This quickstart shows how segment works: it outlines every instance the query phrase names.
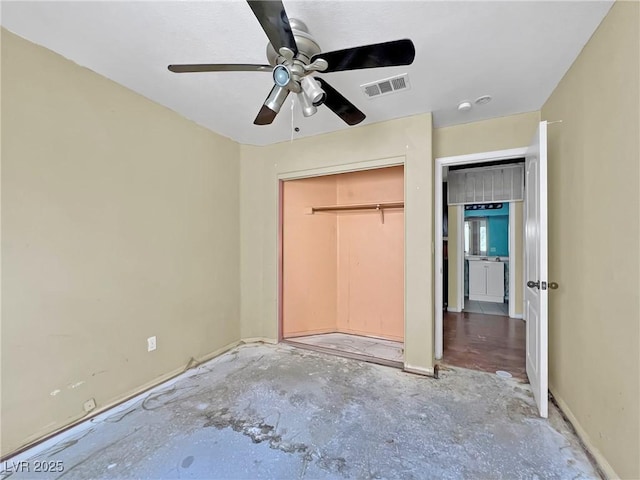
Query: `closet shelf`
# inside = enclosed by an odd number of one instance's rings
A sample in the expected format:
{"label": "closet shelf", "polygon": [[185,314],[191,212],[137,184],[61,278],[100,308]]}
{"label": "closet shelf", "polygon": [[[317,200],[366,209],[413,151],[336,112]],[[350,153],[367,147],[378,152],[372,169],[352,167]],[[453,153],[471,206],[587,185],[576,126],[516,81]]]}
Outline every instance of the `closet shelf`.
{"label": "closet shelf", "polygon": [[357,211],[370,210],[380,211],[382,224],[384,221],[384,209],[397,209],[404,208],[404,202],[382,202],[380,203],[357,204],[345,205],[317,206],[308,208],[306,213],[312,214],[319,212]]}

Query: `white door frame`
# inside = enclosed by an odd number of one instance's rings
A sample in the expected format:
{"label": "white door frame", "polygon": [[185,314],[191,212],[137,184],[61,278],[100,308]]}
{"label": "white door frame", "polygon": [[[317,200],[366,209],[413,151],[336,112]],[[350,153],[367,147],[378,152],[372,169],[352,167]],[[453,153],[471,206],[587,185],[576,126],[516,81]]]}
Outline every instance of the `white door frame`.
{"label": "white door frame", "polygon": [[[435,294],[434,311],[435,327],[434,344],[435,358],[439,360],[443,355],[443,304],[442,300],[443,290],[443,246],[442,223],[443,201],[442,197],[443,167],[448,166],[470,164],[519,158],[525,158],[527,147],[517,148],[470,154],[436,158],[435,163],[434,205],[435,211]],[[511,270],[511,260],[512,256],[510,253],[510,280],[515,272]],[[513,293],[510,283],[510,298]],[[463,283],[458,280],[458,284]]]}
{"label": "white door frame", "polygon": [[[516,305],[515,301],[516,293],[516,284],[515,280],[517,267],[516,264],[522,262],[522,270],[524,273],[524,262],[525,258],[524,247],[524,207],[522,210],[522,221],[521,225],[523,237],[522,251],[518,257],[511,254],[516,252],[516,226],[514,209],[515,211],[515,202],[509,202],[509,209],[509,268],[509,318],[523,319],[523,313],[516,314]],[[522,308],[524,305],[524,296],[522,296]],[[523,293],[524,291],[524,286],[520,286]]]}

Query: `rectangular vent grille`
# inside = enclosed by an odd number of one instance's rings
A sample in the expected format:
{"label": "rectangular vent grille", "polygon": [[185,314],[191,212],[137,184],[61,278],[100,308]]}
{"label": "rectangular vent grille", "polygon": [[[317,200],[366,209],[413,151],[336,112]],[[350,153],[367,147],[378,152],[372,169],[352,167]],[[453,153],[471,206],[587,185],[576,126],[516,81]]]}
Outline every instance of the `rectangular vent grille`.
{"label": "rectangular vent grille", "polygon": [[395,78],[391,81],[394,90],[397,90],[406,88],[406,83],[404,77],[397,77],[399,78]]}
{"label": "rectangular vent grille", "polygon": [[365,93],[370,97],[378,95],[380,95],[380,89],[378,85],[376,84],[372,84],[374,85],[369,85],[364,87]]}
{"label": "rectangular vent grille", "polygon": [[362,90],[368,98],[378,97],[398,92],[396,91],[411,89],[407,73],[399,76],[380,80],[367,84],[361,85]]}
{"label": "rectangular vent grille", "polygon": [[391,85],[391,82],[387,81],[384,81],[379,83],[381,94],[389,93],[389,92],[393,91],[393,89]]}

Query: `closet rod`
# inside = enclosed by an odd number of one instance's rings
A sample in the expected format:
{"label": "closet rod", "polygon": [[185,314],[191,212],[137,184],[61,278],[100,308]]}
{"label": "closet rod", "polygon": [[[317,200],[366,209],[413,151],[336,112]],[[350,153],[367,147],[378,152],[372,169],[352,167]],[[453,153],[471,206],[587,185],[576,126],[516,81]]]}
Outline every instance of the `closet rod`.
{"label": "closet rod", "polygon": [[364,210],[377,210],[393,208],[404,208],[404,202],[385,202],[381,203],[362,204],[346,205],[322,206],[311,207],[311,213],[327,211]]}

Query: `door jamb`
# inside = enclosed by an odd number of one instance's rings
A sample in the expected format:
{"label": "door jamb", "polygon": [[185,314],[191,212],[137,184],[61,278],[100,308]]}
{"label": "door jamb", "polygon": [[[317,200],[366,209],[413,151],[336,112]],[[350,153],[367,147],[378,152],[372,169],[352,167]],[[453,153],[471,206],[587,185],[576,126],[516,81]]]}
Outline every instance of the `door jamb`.
{"label": "door jamb", "polygon": [[[508,240],[509,256],[509,318],[522,318],[522,314],[516,314],[516,304],[515,300],[516,296],[515,286],[516,268],[516,262],[520,262],[525,257],[516,258],[516,255],[512,254],[516,249],[516,237],[515,206],[516,202],[509,202],[509,236]],[[523,262],[522,268],[524,268],[524,264]]]}
{"label": "door jamb", "polygon": [[435,158],[435,167],[434,204],[435,213],[434,218],[435,222],[435,256],[434,260],[435,266],[434,272],[435,282],[434,320],[435,326],[434,344],[435,358],[439,360],[443,355],[443,304],[442,300],[443,290],[443,248],[442,215],[443,210],[442,187],[442,170],[444,166],[462,165],[518,158],[522,158],[526,155],[527,147],[520,147],[511,149]]}
{"label": "door jamb", "polygon": [[456,258],[457,264],[458,292],[456,310],[458,312],[462,312],[464,308],[464,208],[458,208],[457,210],[458,234],[456,239],[457,259]]}

